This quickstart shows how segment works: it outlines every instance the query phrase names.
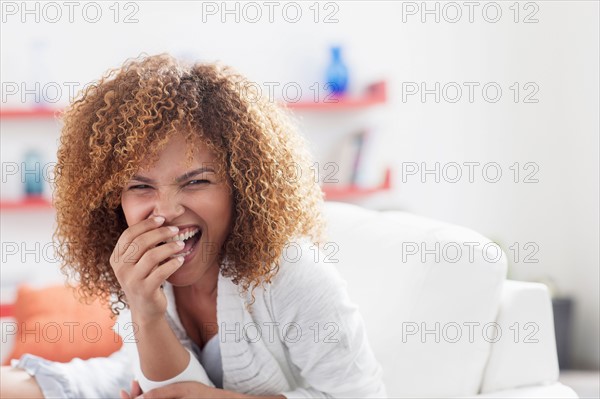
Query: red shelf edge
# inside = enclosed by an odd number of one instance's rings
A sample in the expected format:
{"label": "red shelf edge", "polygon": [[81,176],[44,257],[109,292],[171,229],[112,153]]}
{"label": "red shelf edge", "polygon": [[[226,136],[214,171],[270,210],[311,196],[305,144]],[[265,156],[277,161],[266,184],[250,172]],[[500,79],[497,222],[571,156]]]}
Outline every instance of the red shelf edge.
{"label": "red shelf edge", "polygon": [[33,210],[37,209],[44,210],[49,210],[53,208],[53,204],[45,199],[39,198],[32,198],[30,199],[25,199],[17,201],[0,201],[0,209],[4,211],[5,210]]}
{"label": "red shelf edge", "polygon": [[[367,107],[378,104],[385,103],[387,99],[386,81],[380,81],[370,85],[362,96],[356,97],[345,96],[337,98],[333,97],[331,101],[325,102],[321,101],[317,102],[306,101],[292,102],[284,103],[289,109],[308,109],[323,110]],[[62,110],[59,108],[48,108],[41,107],[37,108],[0,108],[0,119],[26,119],[55,118]]]}
{"label": "red shelf edge", "polygon": [[350,185],[341,187],[329,186],[323,186],[322,189],[325,195],[325,200],[347,199],[364,197],[376,193],[387,191],[391,190],[391,169],[386,167],[383,183],[378,186],[372,187],[363,187],[355,185]]}
{"label": "red shelf edge", "polygon": [[57,116],[61,111],[61,109],[53,108],[43,108],[14,108],[0,109],[0,119],[32,119],[49,118],[53,118]]}
{"label": "red shelf edge", "polygon": [[0,304],[0,318],[9,317],[13,317],[14,315],[14,304],[10,303],[11,304]]}
{"label": "red shelf edge", "polygon": [[323,102],[324,101],[316,102],[307,101],[291,102],[284,103],[289,109],[309,109],[320,110],[343,109],[366,107],[372,106],[373,105],[385,103],[387,99],[386,88],[386,81],[380,81],[369,86],[364,94],[360,97],[344,97],[334,98],[335,101]]}
{"label": "red shelf edge", "polygon": [[[370,85],[362,96],[358,97],[354,97],[346,96],[338,98],[334,97],[328,102],[319,101],[319,102],[304,101],[283,103],[290,109],[309,109],[320,110],[343,109],[367,107],[387,102],[386,81],[381,81]],[[41,108],[0,108],[0,119],[31,119],[52,118],[57,117],[62,110],[58,108]]]}

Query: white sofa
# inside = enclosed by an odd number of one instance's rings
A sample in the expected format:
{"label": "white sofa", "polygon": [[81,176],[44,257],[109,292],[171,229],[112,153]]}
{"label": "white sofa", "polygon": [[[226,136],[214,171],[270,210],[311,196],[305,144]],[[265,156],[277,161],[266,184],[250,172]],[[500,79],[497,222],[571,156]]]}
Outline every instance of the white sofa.
{"label": "white sofa", "polygon": [[558,366],[550,295],[544,284],[506,280],[507,259],[495,244],[472,230],[398,211],[377,212],[347,204],[328,202],[324,208],[329,224],[329,245],[325,251],[329,261],[336,262],[341,273],[348,283],[348,290],[364,317],[371,345],[383,369],[389,397],[578,398],[572,389],[558,382]]}
{"label": "white sofa", "polygon": [[[578,398],[572,389],[558,382],[558,364],[555,343],[551,302],[546,285],[505,280],[507,259],[486,238],[468,229],[402,212],[376,212],[347,204],[327,202],[324,213],[329,221],[329,245],[325,250],[327,261],[336,262],[341,273],[348,283],[349,292],[364,317],[371,345],[382,367],[389,397],[566,398]],[[12,335],[7,341],[3,334],[1,351],[4,359],[12,345]],[[500,326],[501,336],[495,336],[496,326]],[[451,251],[462,247],[462,256]]]}

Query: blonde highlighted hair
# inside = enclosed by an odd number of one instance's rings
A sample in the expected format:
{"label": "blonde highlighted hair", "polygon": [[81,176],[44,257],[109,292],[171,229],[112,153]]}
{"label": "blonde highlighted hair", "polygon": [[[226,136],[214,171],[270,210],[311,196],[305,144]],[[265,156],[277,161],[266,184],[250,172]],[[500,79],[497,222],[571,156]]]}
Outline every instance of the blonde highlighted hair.
{"label": "blonde highlighted hair", "polygon": [[324,224],[321,213],[323,194],[310,173],[311,159],[304,140],[295,130],[286,111],[263,98],[246,79],[229,68],[214,64],[184,65],[168,55],[162,54],[127,61],[122,67],[110,71],[96,83],[88,86],[63,114],[64,127],[61,134],[56,173],[54,202],[57,212],[57,227],[54,235],[62,262],[61,269],[65,275],[75,275],[80,296],[91,299],[99,298],[110,303],[115,315],[127,301],[108,261],[119,237],[127,226],[120,204],[121,189],[138,170],[143,160],[152,159],[174,133],[183,134],[191,147],[200,140],[216,153],[222,170],[229,176],[234,207],[234,220],[231,232],[221,250],[222,274],[247,291],[270,280],[279,267],[279,259],[287,243],[295,237],[308,236],[318,243],[322,238]]}

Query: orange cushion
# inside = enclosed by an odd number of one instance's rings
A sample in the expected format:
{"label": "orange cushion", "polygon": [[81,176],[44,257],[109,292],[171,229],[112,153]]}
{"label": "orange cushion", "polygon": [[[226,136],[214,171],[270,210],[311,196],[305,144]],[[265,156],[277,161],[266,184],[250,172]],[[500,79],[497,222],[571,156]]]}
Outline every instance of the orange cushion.
{"label": "orange cushion", "polygon": [[[108,356],[120,348],[122,344],[121,337],[112,330],[115,321],[110,318],[111,311],[105,306],[100,305],[98,300],[89,305],[79,302],[75,296],[72,289],[64,286],[52,286],[40,289],[36,289],[23,285],[18,288],[17,295],[13,310],[15,321],[16,333],[14,337],[14,346],[11,354],[3,364],[8,365],[11,359],[18,359],[24,354],[29,353],[52,361],[67,362],[76,357],[83,359]],[[3,330],[9,331],[4,325]]]}

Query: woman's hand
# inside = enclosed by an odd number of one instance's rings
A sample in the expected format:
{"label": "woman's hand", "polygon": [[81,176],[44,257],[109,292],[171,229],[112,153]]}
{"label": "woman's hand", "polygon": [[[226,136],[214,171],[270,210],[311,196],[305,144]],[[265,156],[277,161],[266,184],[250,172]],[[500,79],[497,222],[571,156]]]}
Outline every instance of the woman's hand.
{"label": "woman's hand", "polygon": [[174,226],[160,227],[165,220],[163,217],[152,217],[127,228],[120,237],[114,249],[110,259],[110,263],[119,282],[126,296],[133,315],[144,320],[154,320],[165,315],[167,307],[167,298],[160,288],[164,281],[182,265],[183,257],[168,258],[183,249],[183,242],[179,241],[157,245],[177,235],[178,228]]}
{"label": "woman's hand", "polygon": [[135,398],[142,394],[142,392],[141,388],[139,384],[136,380],[133,380],[131,384],[131,390],[128,394],[125,390],[121,390],[120,394],[120,398],[123,399],[130,399]]}
{"label": "woman's hand", "polygon": [[268,396],[257,396],[247,395],[226,390],[215,388],[196,382],[184,382],[171,384],[166,386],[148,391],[141,396],[142,392],[137,381],[132,381],[131,393],[127,394],[125,391],[121,391],[121,399],[132,399],[136,398],[151,399],[179,399],[218,398],[241,399],[245,398],[264,399],[286,399],[284,395]]}
{"label": "woman's hand", "polygon": [[160,285],[183,264],[181,257],[169,258],[182,250],[183,246],[181,242],[166,242],[177,234],[179,228],[161,226],[166,219],[162,217],[152,217],[131,226],[122,233],[111,256],[111,265],[124,292],[131,310],[131,318],[136,328],[135,335],[141,374],[150,381],[165,381],[181,373],[189,362],[190,356],[169,325],[165,316],[167,309],[167,298]]}
{"label": "woman's hand", "polygon": [[[167,398],[172,399],[201,398],[241,398],[245,396],[229,391],[225,391],[221,389],[213,388],[197,382],[182,382],[168,385],[151,390],[143,394],[143,399],[155,399],[159,398],[163,399]],[[133,381],[130,395],[121,390],[121,399],[132,399],[140,397],[142,392],[137,381]]]}

